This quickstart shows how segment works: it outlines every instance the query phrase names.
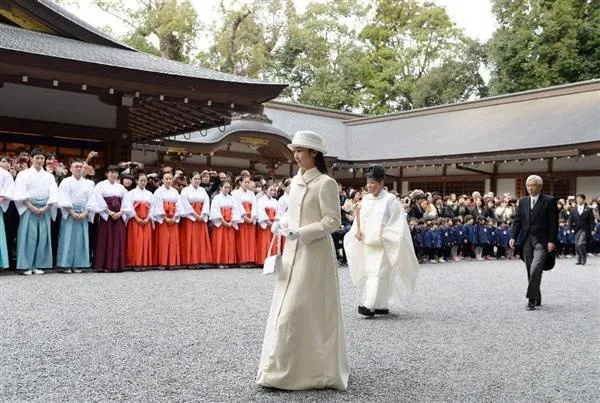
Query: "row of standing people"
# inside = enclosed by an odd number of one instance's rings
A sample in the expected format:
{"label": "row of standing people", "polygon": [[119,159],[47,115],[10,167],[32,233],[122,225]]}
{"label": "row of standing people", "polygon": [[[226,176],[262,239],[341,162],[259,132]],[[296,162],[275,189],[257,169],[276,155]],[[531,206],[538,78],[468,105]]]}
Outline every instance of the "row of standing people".
{"label": "row of standing people", "polygon": [[[179,192],[172,186],[173,176],[169,173],[163,174],[161,186],[153,193],[145,189],[147,178],[143,172],[138,175],[136,187],[128,192],[119,181],[119,167],[108,167],[106,180],[96,183],[82,177],[83,162],[75,160],[70,167],[72,175],[57,185],[52,176],[43,169],[44,154],[36,153],[32,157],[32,166],[18,174],[14,182],[9,174],[0,168],[0,203],[5,213],[9,202],[14,202],[20,215],[17,243],[17,269],[25,274],[42,274],[44,269],[52,268],[54,259],[56,267],[68,271],[81,271],[92,267],[98,270],[113,271],[151,267],[165,268],[169,267],[211,265],[262,265],[272,236],[271,226],[286,209],[286,194],[277,200],[273,197],[276,189],[272,186],[257,200],[253,192],[246,190],[249,177],[238,178],[239,189],[233,190],[230,181],[222,181],[212,200],[200,184],[200,174],[194,173],[190,185]],[[57,219],[59,209],[61,213],[58,247],[55,260],[52,255],[50,222]],[[8,267],[8,254],[5,237],[0,236],[0,268]],[[90,226],[97,221],[96,241],[90,246]],[[0,212],[0,226],[4,226]]]}

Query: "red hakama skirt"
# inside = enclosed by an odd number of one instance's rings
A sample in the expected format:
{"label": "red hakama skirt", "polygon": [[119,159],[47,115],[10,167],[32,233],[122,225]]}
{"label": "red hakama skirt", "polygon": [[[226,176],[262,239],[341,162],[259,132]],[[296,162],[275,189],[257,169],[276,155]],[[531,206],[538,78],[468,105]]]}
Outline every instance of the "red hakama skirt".
{"label": "red hakama skirt", "polygon": [[[155,233],[156,257],[156,265],[169,267],[181,265],[179,241],[179,231],[178,224],[170,225],[163,221],[163,223],[157,225]],[[175,214],[176,206],[176,202],[164,202],[163,205],[166,217],[173,219]]]}
{"label": "red hakama skirt", "polygon": [[[207,223],[202,220],[193,221],[188,219],[183,219],[179,226],[180,232],[181,254],[181,264],[186,265],[209,264],[213,261]],[[201,214],[203,207],[203,202],[192,202],[191,204],[196,214]]]}
{"label": "red hakama skirt", "polygon": [[[256,225],[253,223],[239,223],[239,229],[236,233],[235,242],[236,245],[237,261],[240,264],[256,263]],[[244,201],[243,206],[246,215],[251,216],[252,203]]]}
{"label": "red hakama skirt", "polygon": [[[126,262],[127,266],[140,267],[154,266],[154,257],[153,242],[154,244],[152,225],[150,221],[144,225],[139,224],[135,219],[131,219],[128,224],[127,233],[127,245]],[[150,206],[148,202],[135,202],[133,207],[138,217],[145,220],[149,216]]]}
{"label": "red hakama skirt", "polygon": [[[273,235],[271,231],[271,226],[268,226],[264,229],[257,225],[256,259],[256,264],[263,265],[264,261],[269,254],[269,246],[272,239]],[[276,213],[276,208],[264,208],[270,222],[274,222]],[[275,244],[273,248],[274,249],[273,254],[277,252],[277,247]]]}
{"label": "red hakama skirt", "polygon": [[[211,234],[211,246],[214,263],[221,265],[231,265],[236,264],[235,241],[235,229],[232,227],[225,227],[223,224],[218,227],[213,227]],[[220,211],[222,216],[225,221],[230,222],[232,217],[232,207],[221,207]]]}

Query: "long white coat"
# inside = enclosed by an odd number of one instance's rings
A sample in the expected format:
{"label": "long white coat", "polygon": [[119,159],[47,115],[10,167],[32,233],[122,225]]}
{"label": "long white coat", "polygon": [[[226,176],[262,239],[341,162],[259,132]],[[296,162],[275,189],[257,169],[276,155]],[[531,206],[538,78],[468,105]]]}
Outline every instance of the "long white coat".
{"label": "long white coat", "polygon": [[283,269],[277,276],[275,291],[267,324],[257,379],[259,385],[289,390],[315,389],[330,388],[346,391],[349,374],[345,337],[340,301],[336,258],[330,234],[340,226],[340,209],[337,185],[333,179],[314,168],[302,174],[298,173],[292,180],[287,213],[280,220],[282,228],[297,229],[301,235],[298,241],[287,240],[282,257]]}

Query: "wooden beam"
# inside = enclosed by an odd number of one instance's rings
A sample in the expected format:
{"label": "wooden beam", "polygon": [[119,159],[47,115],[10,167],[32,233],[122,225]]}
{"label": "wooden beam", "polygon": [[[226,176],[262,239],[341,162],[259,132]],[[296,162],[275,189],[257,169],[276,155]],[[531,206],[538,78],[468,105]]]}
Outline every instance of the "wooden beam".
{"label": "wooden beam", "polygon": [[492,175],[492,173],[485,171],[473,168],[467,167],[462,166],[457,164],[456,167],[456,169],[461,170],[472,172],[480,174],[488,175],[488,176]]}
{"label": "wooden beam", "polygon": [[67,137],[85,140],[106,141],[113,141],[119,138],[120,133],[119,130],[60,123],[5,117],[0,117],[0,127],[3,131],[17,133],[47,136],[58,137]]}

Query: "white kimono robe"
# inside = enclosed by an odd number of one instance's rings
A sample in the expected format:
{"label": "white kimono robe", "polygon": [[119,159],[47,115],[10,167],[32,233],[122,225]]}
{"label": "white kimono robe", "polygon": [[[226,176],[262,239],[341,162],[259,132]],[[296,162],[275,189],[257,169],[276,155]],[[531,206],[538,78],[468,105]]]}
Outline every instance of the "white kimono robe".
{"label": "white kimono robe", "polygon": [[[94,182],[88,179],[82,178],[78,180],[71,176],[62,180],[58,188],[58,206],[61,210],[63,220],[67,220],[69,216],[68,209],[72,209],[76,206],[81,206],[84,208],[89,208],[88,206],[91,200],[94,196]],[[89,212],[87,216],[88,222],[93,222],[94,216],[93,212]]]}
{"label": "white kimono robe", "polygon": [[222,223],[221,207],[232,207],[232,223],[234,228],[238,230],[238,224],[242,221],[240,212],[236,202],[230,194],[225,196],[222,192],[218,192],[213,199],[210,204],[210,211],[209,218],[214,227],[220,227]]}
{"label": "white kimono robe", "polygon": [[89,268],[90,264],[89,241],[89,232],[88,223],[93,222],[94,212],[88,212],[85,220],[79,221],[73,218],[69,213],[69,209],[72,209],[76,212],[82,212],[86,209],[91,198],[94,197],[94,185],[93,181],[83,178],[77,179],[71,176],[62,180],[58,188],[58,207],[61,209],[62,215],[56,261],[56,266],[67,268]]}
{"label": "white kimono robe", "polygon": [[5,231],[4,219],[3,215],[8,209],[14,186],[14,181],[11,174],[3,168],[0,168],[0,197],[3,199],[0,203],[0,268],[9,268],[9,258],[7,246],[7,241]]}
{"label": "white kimono robe", "polygon": [[28,199],[47,199],[45,205],[51,205],[50,212],[53,221],[56,219],[57,209],[56,203],[58,202],[58,188],[54,176],[42,168],[39,172],[33,166],[18,173],[15,182],[14,192],[12,198],[19,213],[22,216],[28,208],[22,202]]}
{"label": "white kimono robe", "polygon": [[282,227],[299,231],[299,239],[291,241],[288,237],[282,256],[283,270],[277,275],[275,290],[267,324],[257,378],[257,383],[264,386],[290,390],[316,389],[331,388],[346,391],[349,374],[345,335],[339,293],[338,271],[331,233],[339,228],[341,220],[337,185],[335,180],[313,168],[303,174],[299,172],[291,182],[288,212],[280,221]]}
{"label": "white kimono robe", "polygon": [[251,213],[250,216],[252,223],[256,223],[257,217],[257,201],[256,197],[254,193],[248,190],[237,189],[231,192],[231,194],[236,203],[236,207],[239,212],[242,215],[246,214],[243,204],[244,202],[248,202],[252,203]]}
{"label": "white kimono robe", "polygon": [[356,239],[357,225],[358,220],[354,220],[350,231],[345,235],[344,242],[351,277],[354,284],[358,287],[362,305],[370,309],[385,309],[400,303],[400,289],[414,290],[418,268],[418,262],[415,254],[410,231],[404,211],[394,196],[383,189],[376,198],[371,194],[365,195],[361,203],[360,214],[360,225],[363,236],[362,243]]}
{"label": "white kimono robe", "polygon": [[94,197],[89,200],[88,207],[90,210],[100,215],[103,220],[108,221],[109,219],[107,202],[103,199],[106,197],[117,197],[121,198],[121,210],[123,213],[121,217],[125,223],[126,219],[126,216],[128,212],[123,204],[123,199],[127,193],[127,191],[124,186],[116,182],[112,184],[107,180],[103,180],[97,184],[94,189]]}
{"label": "white kimono robe", "polygon": [[0,197],[3,197],[2,202],[0,202],[0,207],[4,213],[6,212],[9,206],[10,201],[13,197],[14,187],[14,180],[11,174],[6,170],[0,167]]}
{"label": "white kimono robe", "polygon": [[137,185],[135,188],[127,192],[124,198],[122,203],[126,218],[126,223],[135,216],[135,211],[134,204],[137,202],[144,202],[151,206],[153,196],[152,192],[145,189],[140,189]]}
{"label": "white kimono robe", "polygon": [[[197,202],[203,203],[201,214],[203,221],[208,222],[209,215],[210,211],[210,199],[206,191],[203,187],[194,188],[192,184],[182,189],[181,197],[186,200],[192,209],[193,213],[193,206],[191,206],[192,203]],[[194,222],[196,220],[195,215],[191,214],[186,217]]]}
{"label": "white kimono robe", "polygon": [[285,192],[278,200],[278,218],[282,216],[287,212],[289,195]]}
{"label": "white kimono robe", "polygon": [[277,220],[277,213],[279,206],[278,201],[274,198],[270,198],[265,195],[258,200],[257,205],[257,221],[261,228],[263,229],[267,228],[269,218],[266,212],[266,208],[270,208],[275,209],[276,213],[275,219]]}
{"label": "white kimono robe", "polygon": [[150,216],[152,220],[160,224],[163,223],[165,215],[164,202],[175,202],[175,209],[174,220],[178,223],[181,217],[185,217],[192,214],[192,208],[186,199],[182,199],[178,191],[172,187],[168,189],[162,184],[154,193],[152,200],[150,212]]}

